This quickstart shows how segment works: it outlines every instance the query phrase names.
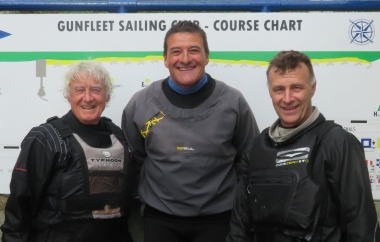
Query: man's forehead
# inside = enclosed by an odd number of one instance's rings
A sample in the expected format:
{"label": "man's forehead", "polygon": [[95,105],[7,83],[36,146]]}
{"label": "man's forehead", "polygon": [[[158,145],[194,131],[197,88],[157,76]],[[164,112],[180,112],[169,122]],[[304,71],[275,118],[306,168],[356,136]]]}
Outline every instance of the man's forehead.
{"label": "man's forehead", "polygon": [[310,74],[306,66],[297,66],[296,68],[290,69],[292,68],[284,69],[276,67],[271,68],[268,74],[269,74],[269,76],[291,77],[295,76],[299,77],[303,77],[307,79],[309,79],[309,76]]}
{"label": "man's forehead", "polygon": [[297,71],[295,70],[298,69],[297,67],[292,69],[291,68],[285,69],[284,69],[277,67],[272,67],[270,71],[271,72],[278,75],[283,75]]}
{"label": "man's forehead", "polygon": [[177,32],[179,33],[175,33],[169,36],[168,39],[167,43],[171,45],[174,45],[179,44],[185,41],[186,43],[187,41],[193,43],[193,45],[202,46],[203,44],[203,40],[202,35],[198,33],[186,32]]}
{"label": "man's forehead", "polygon": [[202,49],[202,46],[200,45],[195,44],[187,45],[183,45],[179,43],[177,44],[176,43],[172,44],[169,48],[169,50],[182,49],[192,49],[196,48],[198,49]]}
{"label": "man's forehead", "polygon": [[75,87],[102,87],[105,85],[95,80],[88,80],[90,79],[85,80],[81,79],[82,80],[73,80],[70,82],[70,86]]}

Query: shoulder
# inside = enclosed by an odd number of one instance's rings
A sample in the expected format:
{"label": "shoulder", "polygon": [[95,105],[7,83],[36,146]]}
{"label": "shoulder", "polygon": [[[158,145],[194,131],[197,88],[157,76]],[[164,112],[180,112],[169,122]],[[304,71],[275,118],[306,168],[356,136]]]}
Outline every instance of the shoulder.
{"label": "shoulder", "polygon": [[238,97],[242,97],[243,95],[239,90],[235,88],[230,86],[224,82],[220,80],[214,79],[216,84],[216,87],[221,89],[222,92],[226,94],[232,95]]}
{"label": "shoulder", "polygon": [[121,128],[112,121],[113,120],[107,117],[103,116],[102,118],[101,116],[101,121],[104,122],[110,131],[119,130],[121,131]]}
{"label": "shoulder", "polygon": [[161,84],[163,80],[159,80],[154,82],[147,87],[135,93],[129,101],[124,109],[123,113],[129,116],[144,109],[152,103],[156,103],[155,100],[160,97],[163,93]]}
{"label": "shoulder", "polygon": [[148,86],[138,91],[132,96],[127,105],[125,109],[134,109],[138,106],[144,106],[144,105],[152,100],[156,92],[162,92],[162,88],[161,86],[163,79],[152,82],[149,86]]}
{"label": "shoulder", "polygon": [[355,155],[363,155],[364,151],[362,146],[358,139],[351,133],[347,131],[340,126],[335,126],[328,131],[324,136],[321,143],[326,152],[331,155],[338,155],[344,153],[351,153],[349,154],[355,153]]}
{"label": "shoulder", "polygon": [[228,85],[222,81],[218,80],[214,80],[216,84],[214,92],[215,91],[219,93],[219,101],[221,100],[222,101],[230,106],[239,106],[240,108],[245,106],[249,107],[248,103],[242,93],[237,89]]}
{"label": "shoulder", "polygon": [[52,124],[48,123],[46,123],[32,128],[28,133],[23,140],[21,144],[22,147],[30,146],[37,147],[43,147],[47,149],[52,151],[57,149],[57,145],[58,147],[62,140],[62,139],[57,131]]}
{"label": "shoulder", "polygon": [[262,142],[262,140],[270,139],[269,134],[268,136],[269,131],[269,127],[266,128],[260,132],[257,136],[255,136],[253,141],[255,145],[256,144]]}
{"label": "shoulder", "polygon": [[48,139],[57,135],[57,131],[52,124],[48,123],[45,123],[38,126],[32,128],[27,135],[27,137],[45,138]]}
{"label": "shoulder", "polygon": [[324,136],[324,140],[331,140],[343,142],[345,141],[354,142],[358,142],[357,138],[351,133],[347,131],[340,126],[333,126]]}
{"label": "shoulder", "polygon": [[151,95],[151,93],[156,91],[158,90],[162,90],[162,87],[161,87],[163,79],[152,82],[149,86],[147,86],[142,89],[138,91],[133,95],[132,99],[138,99],[140,97],[144,97],[148,95]]}

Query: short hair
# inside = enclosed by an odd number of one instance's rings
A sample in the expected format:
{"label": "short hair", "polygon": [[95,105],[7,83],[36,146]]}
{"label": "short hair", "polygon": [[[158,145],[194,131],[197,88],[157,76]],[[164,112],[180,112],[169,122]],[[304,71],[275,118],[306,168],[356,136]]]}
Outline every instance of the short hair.
{"label": "short hair", "polygon": [[179,21],[169,29],[165,36],[164,41],[164,50],[163,55],[165,56],[167,53],[167,40],[169,36],[178,33],[188,32],[189,33],[199,33],[201,36],[203,40],[204,47],[206,54],[209,54],[209,50],[207,38],[205,31],[197,24],[187,20],[182,20],[184,21]]}
{"label": "short hair", "polygon": [[293,70],[297,68],[301,63],[304,63],[307,67],[309,71],[310,83],[310,85],[314,85],[316,81],[311,61],[309,57],[303,53],[302,53],[298,51],[291,50],[287,51],[282,51],[277,54],[270,62],[268,68],[266,72],[267,78],[267,84],[269,88],[269,73],[272,68],[276,68],[279,72],[280,74],[284,74],[287,70]]}
{"label": "short hair", "polygon": [[72,81],[76,81],[80,79],[82,74],[86,74],[88,78],[89,77],[93,77],[96,82],[104,84],[106,91],[107,96],[111,97],[111,95],[114,89],[109,73],[102,65],[94,62],[80,62],[70,67],[69,71],[66,73],[63,91],[63,94],[66,99],[70,94],[70,90],[69,86]]}

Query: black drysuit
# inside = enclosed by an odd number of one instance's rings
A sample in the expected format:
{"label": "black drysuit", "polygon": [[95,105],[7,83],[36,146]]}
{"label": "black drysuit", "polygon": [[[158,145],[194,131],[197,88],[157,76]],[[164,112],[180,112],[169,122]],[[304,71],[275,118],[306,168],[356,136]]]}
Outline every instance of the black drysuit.
{"label": "black drysuit", "polygon": [[[129,206],[136,173],[134,162],[130,157],[129,150],[124,140],[120,129],[107,118],[101,118],[97,125],[83,125],[70,111],[61,118],[67,126],[59,128],[49,122],[33,128],[24,139],[21,145],[21,151],[13,172],[10,187],[10,193],[5,210],[5,222],[1,227],[3,234],[2,241],[6,242],[33,241],[59,241],[63,242],[108,241],[131,241],[130,235],[128,231],[128,222]],[[125,158],[118,159],[106,160],[111,162],[124,160],[124,166],[115,172],[110,170],[98,172],[97,177],[89,171],[87,159],[81,146],[71,133],[76,133],[89,147],[99,148],[107,157],[112,155],[106,151],[116,143]],[[118,215],[108,219],[100,213],[99,217],[103,216],[103,219],[94,219],[93,211],[119,209]],[[93,183],[97,184],[96,190],[92,189]],[[106,191],[110,188],[114,188],[114,191]],[[115,136],[112,140],[110,134]]]}
{"label": "black drysuit", "polygon": [[235,197],[233,214],[231,221],[231,230],[226,242],[299,242],[303,241],[322,242],[367,242],[380,241],[380,233],[369,181],[369,177],[362,146],[354,136],[339,126],[335,126],[327,130],[322,127],[327,123],[321,113],[318,118],[300,133],[281,143],[276,143],[268,136],[268,129],[264,130],[260,136],[255,139],[252,151],[245,156],[249,163],[249,171],[245,181],[241,181]]}

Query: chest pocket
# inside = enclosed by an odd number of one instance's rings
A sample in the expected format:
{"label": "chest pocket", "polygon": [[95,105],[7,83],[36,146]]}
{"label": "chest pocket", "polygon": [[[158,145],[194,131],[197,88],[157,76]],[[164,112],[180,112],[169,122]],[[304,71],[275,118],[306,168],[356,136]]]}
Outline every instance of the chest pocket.
{"label": "chest pocket", "polygon": [[89,191],[90,195],[102,193],[122,193],[123,184],[124,182],[123,180],[125,176],[124,171],[124,148],[114,135],[111,135],[112,146],[106,149],[94,148],[85,143],[77,134],[73,134],[82,147],[85,155],[88,169],[89,173]]}
{"label": "chest pocket", "polygon": [[253,223],[263,228],[268,227],[268,228],[279,227],[294,230],[312,230],[316,222],[320,203],[319,186],[309,175],[302,177],[299,172],[295,170],[275,169],[265,169],[261,170],[255,170],[250,173],[249,179],[249,183],[247,187],[250,211]]}

